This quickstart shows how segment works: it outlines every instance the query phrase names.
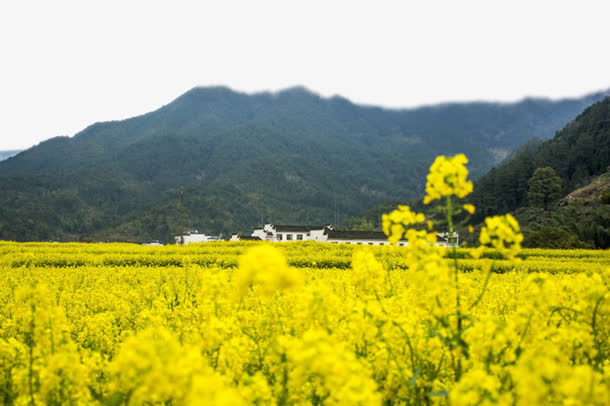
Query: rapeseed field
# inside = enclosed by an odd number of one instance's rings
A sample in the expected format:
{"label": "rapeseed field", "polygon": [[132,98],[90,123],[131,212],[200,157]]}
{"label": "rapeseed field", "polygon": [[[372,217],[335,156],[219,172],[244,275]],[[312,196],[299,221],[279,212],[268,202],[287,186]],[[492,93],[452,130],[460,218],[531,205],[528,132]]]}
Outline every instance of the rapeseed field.
{"label": "rapeseed field", "polygon": [[[434,224],[404,205],[383,217],[383,227],[390,241],[409,240],[408,247],[389,245],[374,247],[312,243],[222,242],[183,246],[145,247],[129,244],[25,243],[0,242],[0,399],[3,404],[26,405],[60,404],[149,405],[539,405],[610,405],[610,251],[521,249],[522,236],[517,222],[509,215],[488,218],[480,232],[480,247],[451,249],[435,246]],[[472,190],[464,156],[441,157],[432,165],[426,188],[426,204],[439,204],[451,232],[456,218],[465,218],[477,208],[462,201]]]}

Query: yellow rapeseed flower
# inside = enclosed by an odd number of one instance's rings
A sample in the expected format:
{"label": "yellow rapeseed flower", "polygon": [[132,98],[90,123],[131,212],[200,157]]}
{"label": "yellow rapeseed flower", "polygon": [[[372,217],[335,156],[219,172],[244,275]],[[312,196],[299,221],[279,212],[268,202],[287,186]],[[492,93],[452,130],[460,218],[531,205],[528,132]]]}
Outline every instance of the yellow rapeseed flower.
{"label": "yellow rapeseed flower", "polygon": [[289,267],[285,258],[281,252],[276,248],[270,245],[261,245],[251,249],[239,259],[239,268],[235,277],[235,282],[240,295],[244,296],[247,292],[250,286],[257,285],[263,295],[269,297],[279,289],[284,289],[299,285],[301,282],[300,274]]}
{"label": "yellow rapeseed flower", "polygon": [[464,210],[471,214],[471,215],[475,213],[475,206],[472,204],[464,204],[463,206]]}
{"label": "yellow rapeseed flower", "polygon": [[380,295],[383,287],[384,279],[386,273],[383,267],[376,259],[372,252],[368,250],[359,250],[354,252],[352,263],[352,281],[356,287],[360,289],[365,295]]}
{"label": "yellow rapeseed flower", "polygon": [[413,224],[425,222],[424,214],[411,211],[410,207],[406,205],[399,205],[397,209],[388,214],[382,214],[382,227],[385,234],[387,235],[390,242],[396,243],[402,239],[406,231],[406,227]]}
{"label": "yellow rapeseed flower", "polygon": [[510,214],[505,215],[489,217],[485,219],[485,225],[482,229],[479,239],[482,247],[490,247],[498,250],[501,254],[510,259],[514,259],[521,249],[521,243],[523,240],[523,236],[520,231],[520,227],[516,219]]}
{"label": "yellow rapeseed flower", "polygon": [[473,189],[473,185],[471,181],[467,180],[468,174],[468,170],[465,165],[469,161],[464,154],[458,154],[452,157],[438,156],[430,168],[430,171],[427,177],[426,190],[426,195],[424,199],[424,204],[427,204],[437,199],[447,196],[455,196],[462,198],[471,193]]}

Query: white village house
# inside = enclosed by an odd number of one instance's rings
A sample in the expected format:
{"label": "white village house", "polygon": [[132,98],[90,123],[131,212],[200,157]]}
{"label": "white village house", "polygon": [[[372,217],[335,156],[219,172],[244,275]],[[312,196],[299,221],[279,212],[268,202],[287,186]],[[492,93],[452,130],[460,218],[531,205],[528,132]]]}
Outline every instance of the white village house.
{"label": "white village house", "polygon": [[326,241],[325,234],[334,228],[330,225],[316,226],[288,225],[279,225],[267,224],[262,228],[254,230],[251,235],[253,237],[257,237],[261,240],[266,241],[280,242],[291,241]]}
{"label": "white village house", "polygon": [[[215,236],[197,233],[199,232],[196,230],[186,232],[183,236],[184,240],[184,244],[195,243],[203,243],[215,241],[219,241],[222,239],[218,236]],[[181,240],[180,236],[175,236],[176,244],[180,244]]]}
{"label": "white village house", "polygon": [[[385,233],[378,231],[349,231],[335,230],[332,225],[314,226],[290,225],[282,225],[266,224],[263,228],[255,229],[250,236],[232,235],[231,241],[246,240],[258,240],[276,242],[303,241],[314,241],[331,243],[366,245],[385,245],[390,244]],[[459,233],[453,232],[453,242],[450,241],[448,233],[438,233],[436,245],[445,247],[458,246]],[[407,245],[407,240],[401,240],[398,245],[403,246]]]}

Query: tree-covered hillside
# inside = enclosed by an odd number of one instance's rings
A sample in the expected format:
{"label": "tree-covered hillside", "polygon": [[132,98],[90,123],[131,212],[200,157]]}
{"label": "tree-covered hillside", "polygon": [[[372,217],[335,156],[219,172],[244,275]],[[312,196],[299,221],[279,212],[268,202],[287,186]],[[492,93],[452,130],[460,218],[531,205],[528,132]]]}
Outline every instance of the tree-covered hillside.
{"label": "tree-covered hillside", "polygon": [[245,231],[260,222],[262,215],[266,221],[300,223],[332,222],[336,211],[344,218],[357,215],[378,202],[411,199],[422,194],[427,168],[436,155],[463,152],[471,159],[470,168],[474,176],[483,174],[516,147],[532,137],[549,138],[587,105],[603,97],[602,92],[577,99],[556,101],[529,99],[516,103],[458,103],[404,110],[391,110],[354,104],[340,97],[323,98],[302,88],[295,88],[277,93],[242,94],[222,87],[193,89],[159,110],[127,120],[94,124],[75,136],[53,138],[0,163],[0,239],[29,240],[49,240],[100,239],[142,241],[153,239],[169,240],[178,230],[178,197],[181,184],[185,187],[185,225],[208,233]]}
{"label": "tree-covered hillside", "polygon": [[525,147],[511,159],[500,166],[491,170],[478,180],[472,198],[475,204],[481,208],[479,215],[484,216],[500,212],[506,212],[528,205],[528,183],[537,168],[552,167],[562,181],[562,196],[591,182],[593,178],[606,172],[610,163],[610,97],[588,108],[566,126],[551,140]]}
{"label": "tree-covered hillside", "polygon": [[568,124],[552,139],[544,142],[527,145],[511,158],[479,179],[476,183],[471,199],[478,209],[477,218],[481,220],[484,216],[513,211],[526,230],[525,245],[550,247],[567,242],[563,246],[591,246],[601,248],[610,248],[610,205],[602,198],[605,193],[610,193],[610,109],[610,96],[590,107]]}

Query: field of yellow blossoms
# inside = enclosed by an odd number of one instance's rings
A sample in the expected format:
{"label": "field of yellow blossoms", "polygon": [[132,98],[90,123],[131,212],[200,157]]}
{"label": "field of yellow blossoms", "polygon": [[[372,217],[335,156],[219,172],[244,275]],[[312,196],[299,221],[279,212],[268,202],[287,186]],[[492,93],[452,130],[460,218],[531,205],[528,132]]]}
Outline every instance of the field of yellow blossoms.
{"label": "field of yellow blossoms", "polygon": [[[477,405],[496,404],[519,405],[610,405],[610,251],[521,249],[519,226],[511,215],[489,218],[481,231],[479,248],[444,249],[433,245],[435,225],[403,205],[383,217],[383,227],[390,241],[407,238],[409,245],[370,247],[316,243],[280,243],[222,242],[183,246],[148,247],[126,244],[29,243],[0,242],[0,402],[10,405],[79,404],[254,405]],[[446,216],[445,230],[476,209],[465,202],[473,186],[467,178],[465,156],[439,157],[428,175],[427,203],[440,205]]]}

